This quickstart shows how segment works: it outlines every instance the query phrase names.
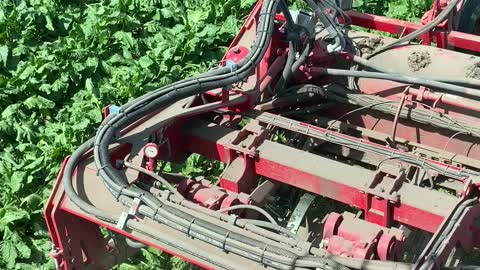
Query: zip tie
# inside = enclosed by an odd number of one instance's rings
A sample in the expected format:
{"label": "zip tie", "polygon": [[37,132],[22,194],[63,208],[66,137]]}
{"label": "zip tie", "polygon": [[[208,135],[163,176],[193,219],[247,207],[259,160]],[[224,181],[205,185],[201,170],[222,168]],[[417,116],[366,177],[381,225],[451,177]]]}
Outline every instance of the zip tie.
{"label": "zip tie", "polygon": [[97,171],[103,170],[107,167],[109,166],[105,164],[106,165],[103,165],[99,167],[97,167]]}
{"label": "zip tie", "polygon": [[97,167],[97,169],[96,176],[100,176],[100,171],[104,170],[108,165],[102,165],[101,167]]}
{"label": "zip tie", "polygon": [[122,186],[116,197],[117,203],[119,201],[119,197],[121,196],[123,191],[125,188],[125,186]]}
{"label": "zip tie", "polygon": [[297,261],[299,257],[300,256],[296,256],[293,260],[292,265],[292,269],[295,269],[295,266]]}
{"label": "zip tie", "polygon": [[187,233],[187,236],[190,236],[191,227],[194,222],[196,219],[195,217],[190,221],[187,231],[186,235]]}
{"label": "zip tie", "polygon": [[178,92],[177,86],[176,88],[176,84],[173,84],[172,87],[173,87],[173,91],[175,94],[176,96]]}
{"label": "zip tie", "polygon": [[267,245],[265,245],[263,249],[262,254],[260,259],[260,263],[263,264],[264,264],[264,260],[265,254],[267,247]]}
{"label": "zip tie", "polygon": [[[226,68],[227,66],[230,70],[230,72],[233,72],[237,70],[237,65],[234,61],[230,60],[226,60],[225,65],[226,63]],[[238,73],[237,76],[238,78]]]}
{"label": "zip tie", "polygon": [[158,213],[160,207],[158,207],[157,209],[156,207],[154,214],[153,215],[153,219],[156,220],[156,216]]}
{"label": "zip tie", "polygon": [[226,236],[225,234],[224,239],[222,244],[222,248],[225,252],[226,251],[225,248],[227,239],[228,239],[230,232],[231,231],[227,231]]}
{"label": "zip tie", "polygon": [[199,86],[199,89],[201,89],[202,85],[201,87],[201,83],[199,79],[200,78],[196,78],[196,80]]}
{"label": "zip tie", "polygon": [[235,225],[238,218],[238,216],[234,214],[230,214],[232,215],[228,215],[228,220],[229,218],[228,223],[234,225]]}

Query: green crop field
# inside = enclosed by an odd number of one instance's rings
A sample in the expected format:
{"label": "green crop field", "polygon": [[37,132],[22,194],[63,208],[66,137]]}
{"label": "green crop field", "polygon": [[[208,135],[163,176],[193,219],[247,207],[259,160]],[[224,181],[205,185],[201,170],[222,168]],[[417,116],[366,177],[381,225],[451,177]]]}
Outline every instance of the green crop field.
{"label": "green crop field", "polygon": [[[0,269],[54,269],[54,264],[49,255],[51,245],[42,215],[42,209],[47,199],[63,158],[73,152],[76,147],[94,134],[95,129],[102,119],[101,108],[109,104],[121,104],[150,90],[205,70],[217,64],[255,2],[251,0],[88,0],[81,1],[60,0],[0,0],[0,236]],[[431,1],[417,0],[358,0],[355,4],[358,10],[414,21],[429,7]],[[154,250],[147,249],[119,269],[179,269],[190,268],[187,264]],[[205,170],[218,170],[208,166],[196,156],[182,168],[186,174],[197,174]]]}

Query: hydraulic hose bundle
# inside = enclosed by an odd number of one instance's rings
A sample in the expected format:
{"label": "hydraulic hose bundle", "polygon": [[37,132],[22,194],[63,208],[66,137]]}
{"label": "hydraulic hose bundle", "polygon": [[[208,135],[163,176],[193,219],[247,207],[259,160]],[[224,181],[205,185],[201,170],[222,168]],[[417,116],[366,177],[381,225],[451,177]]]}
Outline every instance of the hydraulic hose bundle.
{"label": "hydraulic hose bundle", "polygon": [[[120,172],[110,164],[109,145],[115,142],[123,128],[144,116],[155,109],[164,107],[184,98],[209,90],[230,85],[239,81],[248,76],[252,72],[264,55],[271,38],[278,1],[268,0],[263,3],[260,14],[256,39],[249,54],[234,67],[222,67],[192,78],[177,82],[142,96],[122,106],[119,113],[109,115],[104,121],[94,137],[81,146],[72,155],[66,165],[63,180],[65,191],[70,199],[84,211],[110,223],[116,223],[120,217],[96,208],[83,200],[75,191],[72,185],[72,176],[75,169],[82,156],[93,148],[94,157],[98,172],[106,187],[118,201],[129,207],[134,197],[140,199],[143,204],[140,208],[140,213],[177,230],[184,232],[193,237],[224,249],[231,252],[277,269],[292,269],[296,267],[296,261],[301,256],[290,251],[276,247],[228,230],[218,225],[205,221],[198,217],[188,213],[178,205],[170,204],[165,200],[157,197],[137,187],[128,185]],[[314,267],[325,269],[348,269],[329,259],[318,258],[308,263]],[[130,219],[126,224],[129,229],[149,235],[155,238],[163,237],[157,236],[144,226]],[[218,262],[214,262],[218,267],[228,269],[228,267]]]}
{"label": "hydraulic hose bundle", "polygon": [[[238,220],[232,224],[223,223],[219,224],[210,222],[202,218],[205,214],[223,221],[228,220],[228,215],[220,213],[213,214],[209,209],[200,209],[192,203],[188,203],[177,197],[176,203],[165,197],[157,197],[137,186],[128,185],[124,175],[116,168],[112,166],[108,147],[120,137],[122,129],[153,111],[167,106],[179,100],[213,89],[229,86],[242,80],[251,74],[262,59],[270,42],[274,27],[274,19],[280,2],[276,0],[265,0],[259,14],[256,39],[248,55],[234,66],[218,68],[197,76],[180,81],[148,93],[122,106],[118,113],[109,115],[102,123],[95,136],[77,149],[72,155],[66,165],[63,178],[64,190],[72,202],[89,214],[110,223],[117,223],[121,216],[98,209],[82,199],[73,188],[72,179],[75,168],[84,155],[92,149],[98,174],[109,191],[116,200],[129,207],[134,199],[142,201],[139,212],[145,216],[194,238],[208,243],[224,250],[277,269],[303,269],[307,268],[332,269],[349,269],[342,263],[346,261],[350,265],[359,265],[365,269],[380,269],[392,267],[399,269],[408,269],[409,265],[388,262],[364,264],[355,262],[345,258],[327,258],[320,256],[314,257],[310,256],[309,243],[296,240],[272,222],[267,224],[248,220]],[[134,220],[128,220],[125,225],[132,231],[142,233],[172,246],[176,246],[223,269],[229,269],[228,263],[212,260],[206,252],[198,251],[194,252],[185,247],[180,247],[181,243],[174,243],[166,236],[158,235],[149,228]],[[330,16],[326,13],[324,4],[306,0],[315,12],[335,36],[329,50],[334,53],[342,50],[345,45],[344,36],[338,29]],[[289,247],[263,242],[230,229],[235,225],[258,233],[263,232],[265,239],[269,231],[264,228],[274,229],[281,234],[269,237],[283,243],[290,243]],[[310,51],[310,44],[307,45],[297,61],[289,60],[290,69],[286,70],[284,75],[287,80],[305,59]]]}

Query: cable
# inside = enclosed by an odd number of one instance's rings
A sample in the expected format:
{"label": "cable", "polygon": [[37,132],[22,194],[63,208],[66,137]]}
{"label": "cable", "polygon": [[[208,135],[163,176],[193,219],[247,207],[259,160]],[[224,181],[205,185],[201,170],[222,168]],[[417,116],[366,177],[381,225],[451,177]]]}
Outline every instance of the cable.
{"label": "cable", "polygon": [[[473,87],[480,88],[480,80],[471,78],[457,78],[441,76],[416,76],[423,79],[442,82],[447,83]],[[350,58],[354,62],[363,66],[379,72],[386,73],[395,73],[395,71],[390,69],[379,66],[372,63],[371,61],[356,55],[349,54]]]}
{"label": "cable", "polygon": [[257,206],[253,205],[236,205],[231,207],[223,208],[216,211],[219,212],[226,212],[234,210],[247,209],[256,211],[264,216],[273,224],[278,225],[278,224],[272,216],[267,212],[263,209]]}
{"label": "cable", "polygon": [[400,114],[401,112],[406,99],[407,99],[410,86],[407,86],[405,90],[403,92],[398,106],[395,115],[394,120],[392,124],[391,141],[392,139],[392,147],[396,148],[396,134],[398,123],[399,117],[400,119]]}
{"label": "cable", "polygon": [[421,85],[435,88],[440,89],[458,94],[467,95],[480,99],[480,91],[475,89],[458,86],[431,80],[402,74],[394,73],[383,73],[377,72],[359,71],[345,70],[341,69],[321,68],[315,68],[315,71],[325,75],[353,77],[367,78],[388,80],[393,81],[415,85]]}
{"label": "cable", "polygon": [[467,132],[463,131],[459,131],[455,133],[451,136],[450,136],[445,145],[443,149],[443,151],[447,151],[446,150],[448,146],[451,141],[452,140],[457,136],[463,134],[468,134]]}
{"label": "cable", "polygon": [[260,227],[265,228],[267,228],[286,235],[292,239],[299,240],[298,236],[293,233],[287,229],[279,225],[270,222],[266,222],[261,220],[251,219],[241,219],[236,221],[241,222],[239,221],[244,222]]}
{"label": "cable", "polygon": [[162,177],[157,174],[142,167],[135,165],[131,164],[131,163],[126,161],[122,161],[122,162],[124,166],[142,173],[147,175],[162,183],[164,187],[165,187],[179,198],[183,198],[183,195],[178,192],[177,189]]}
{"label": "cable", "polygon": [[295,61],[296,49],[293,41],[289,41],[289,47],[287,59],[284,68],[282,72],[282,76],[279,79],[275,87],[275,91],[273,92],[277,93],[282,92],[282,90],[286,87],[284,86],[288,83],[292,73],[292,67]]}
{"label": "cable", "polygon": [[314,12],[322,23],[325,28],[328,32],[331,37],[334,41],[333,45],[331,43],[327,45],[327,51],[330,53],[338,53],[344,49],[346,43],[345,38],[342,32],[338,28],[335,23],[326,11],[327,7],[321,1],[317,3],[313,0],[305,0],[306,2]]}
{"label": "cable", "polygon": [[[429,189],[433,189],[435,186],[434,181],[433,183],[433,178],[426,166],[422,163],[417,163],[416,165],[420,167],[424,170],[427,175],[430,186]],[[388,157],[380,161],[377,165],[377,171],[383,163],[389,160],[397,159],[402,161],[404,159],[400,156],[390,156],[392,157]]]}
{"label": "cable", "polygon": [[330,130],[333,125],[345,117],[356,112],[361,111],[366,109],[370,109],[376,106],[378,106],[384,104],[393,103],[396,101],[382,101],[372,104],[366,105],[356,109],[354,109],[344,114],[333,121],[328,125],[326,129],[329,130]]}
{"label": "cable", "polygon": [[[478,128],[474,125],[468,122],[466,122],[432,110],[427,110],[415,108],[404,108],[400,112],[400,118],[408,119],[418,123],[424,124],[435,127],[451,130],[456,132],[463,131],[472,136],[480,138],[480,128]],[[371,95],[354,93],[350,92],[342,86],[337,84],[332,84],[322,89],[326,92],[327,99],[338,102],[356,105],[357,106],[367,106],[390,100],[380,97]],[[394,105],[399,103],[396,101],[392,101],[391,105],[376,105],[373,109],[387,114],[394,115],[395,111]]]}
{"label": "cable", "polygon": [[408,42],[415,38],[419,37],[425,33],[430,31],[446,19],[449,15],[456,7],[460,0],[453,0],[442,10],[443,11],[431,21],[427,24],[421,28],[409,34],[408,35],[393,42],[380,47],[369,56],[369,58],[379,53],[393,48],[403,43]]}

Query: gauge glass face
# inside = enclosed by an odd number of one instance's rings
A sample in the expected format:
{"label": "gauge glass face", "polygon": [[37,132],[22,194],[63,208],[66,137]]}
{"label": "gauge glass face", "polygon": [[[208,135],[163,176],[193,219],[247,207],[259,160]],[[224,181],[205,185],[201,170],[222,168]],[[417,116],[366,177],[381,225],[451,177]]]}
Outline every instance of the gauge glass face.
{"label": "gauge glass face", "polygon": [[144,151],[145,155],[149,158],[153,158],[157,156],[158,152],[157,148],[155,146],[149,145],[151,146],[146,146]]}

